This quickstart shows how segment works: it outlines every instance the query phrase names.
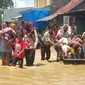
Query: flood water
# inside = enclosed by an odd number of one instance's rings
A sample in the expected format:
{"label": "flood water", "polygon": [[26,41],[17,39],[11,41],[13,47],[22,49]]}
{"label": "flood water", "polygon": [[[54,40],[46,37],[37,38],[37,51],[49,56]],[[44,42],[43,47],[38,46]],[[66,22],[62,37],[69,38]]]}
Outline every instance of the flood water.
{"label": "flood water", "polygon": [[50,62],[44,61],[40,61],[40,51],[37,51],[36,53],[35,66],[29,67],[25,67],[25,65],[23,69],[21,69],[16,66],[16,67],[0,66],[0,85],[85,85],[85,65],[65,65],[61,62],[57,63],[58,62],[55,62],[56,57],[56,53],[52,48],[52,56],[50,60]]}

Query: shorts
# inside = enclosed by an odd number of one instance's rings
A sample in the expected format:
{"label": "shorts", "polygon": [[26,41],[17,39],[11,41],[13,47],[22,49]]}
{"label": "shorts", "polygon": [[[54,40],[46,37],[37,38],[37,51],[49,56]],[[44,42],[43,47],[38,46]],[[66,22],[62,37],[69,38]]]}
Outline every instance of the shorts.
{"label": "shorts", "polygon": [[0,52],[0,56],[5,57],[13,58],[12,57],[12,53],[10,52]]}
{"label": "shorts", "polygon": [[0,56],[4,56],[4,52],[0,52]]}

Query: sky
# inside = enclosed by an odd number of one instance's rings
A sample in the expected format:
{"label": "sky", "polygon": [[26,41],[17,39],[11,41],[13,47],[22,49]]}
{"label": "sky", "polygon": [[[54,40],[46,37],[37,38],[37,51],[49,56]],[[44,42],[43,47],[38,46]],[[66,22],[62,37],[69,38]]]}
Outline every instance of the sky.
{"label": "sky", "polygon": [[[13,0],[13,1],[15,5],[14,6],[17,8],[29,7],[33,7],[34,5],[34,0]],[[15,4],[15,3],[16,3],[17,4]]]}

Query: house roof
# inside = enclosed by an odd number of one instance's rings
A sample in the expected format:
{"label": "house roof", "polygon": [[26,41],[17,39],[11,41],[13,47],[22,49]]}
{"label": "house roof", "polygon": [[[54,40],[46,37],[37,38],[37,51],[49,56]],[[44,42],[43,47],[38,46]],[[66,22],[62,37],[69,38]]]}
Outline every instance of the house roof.
{"label": "house roof", "polygon": [[83,0],[83,3],[81,3],[73,9],[69,12],[81,10],[85,9],[85,0]]}
{"label": "house roof", "polygon": [[52,14],[56,12],[59,8],[63,7],[71,1],[69,0],[52,0],[52,3],[50,7],[51,8],[51,12],[50,13]]}
{"label": "house roof", "polygon": [[51,20],[57,16],[61,14],[67,13],[76,7],[85,0],[71,0],[68,4],[61,8],[56,11],[57,12],[51,15],[50,14],[50,18],[49,16],[45,18],[38,20],[39,21],[47,21]]}
{"label": "house roof", "polygon": [[8,21],[8,22],[12,21],[12,18],[19,16],[20,16],[22,15],[18,12],[20,12],[27,9],[31,9],[33,7],[25,7],[27,8],[22,8],[10,9],[4,9],[3,21],[5,22]]}
{"label": "house roof", "polygon": [[41,19],[37,20],[37,22],[42,21],[47,21],[51,20],[57,16],[56,14],[53,14],[49,16]]}
{"label": "house roof", "polygon": [[81,3],[74,8],[68,12],[61,15],[77,15],[75,16],[85,15],[85,0],[83,0],[82,3]]}
{"label": "house roof", "polygon": [[71,0],[67,5],[63,7],[56,11],[56,14],[61,14],[66,13],[70,11],[80,4],[80,3],[84,1],[82,0]]}
{"label": "house roof", "polygon": [[69,16],[67,15],[72,16],[76,16],[77,17],[81,16],[85,16],[85,9],[81,9],[77,10],[71,11],[70,12],[62,14],[60,15],[66,15]]}

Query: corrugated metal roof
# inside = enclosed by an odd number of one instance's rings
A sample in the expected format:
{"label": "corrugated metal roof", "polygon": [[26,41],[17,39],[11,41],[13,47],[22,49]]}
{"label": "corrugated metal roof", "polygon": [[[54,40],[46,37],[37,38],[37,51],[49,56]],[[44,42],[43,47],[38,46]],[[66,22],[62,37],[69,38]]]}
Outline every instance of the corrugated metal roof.
{"label": "corrugated metal roof", "polygon": [[71,10],[77,6],[82,2],[84,1],[82,0],[71,0],[67,5],[63,7],[56,11],[56,14],[61,14],[69,12]]}
{"label": "corrugated metal roof", "polygon": [[85,0],[82,1],[84,2],[81,3],[73,9],[69,12],[74,11],[85,9]]}
{"label": "corrugated metal roof", "polygon": [[51,20],[57,16],[56,14],[53,14],[49,16],[41,19],[37,20],[37,22],[42,21],[47,21]]}
{"label": "corrugated metal roof", "polygon": [[57,12],[47,17],[37,20],[38,21],[47,21],[51,20],[57,16],[64,13],[67,13],[71,10],[77,6],[82,2],[84,1],[82,0],[71,0],[68,4],[56,11]]}
{"label": "corrugated metal roof", "polygon": [[51,14],[55,13],[59,8],[63,7],[71,1],[69,0],[52,0],[51,10]]}
{"label": "corrugated metal roof", "polygon": [[17,19],[22,17],[22,15],[18,15],[20,16],[13,17],[12,19]]}
{"label": "corrugated metal roof", "polygon": [[80,15],[85,15],[85,9],[80,9],[78,10],[70,11],[70,12],[62,14],[63,15],[76,15],[77,13],[78,17]]}

